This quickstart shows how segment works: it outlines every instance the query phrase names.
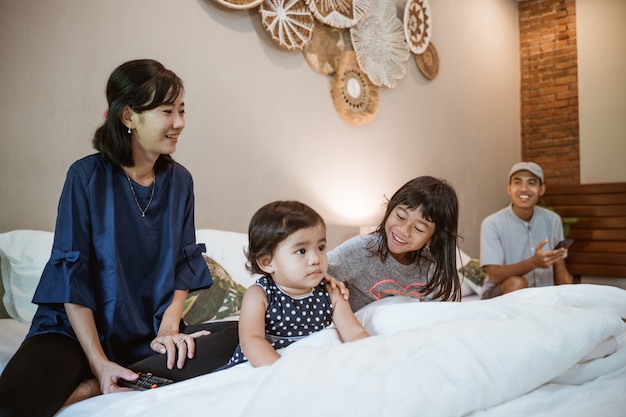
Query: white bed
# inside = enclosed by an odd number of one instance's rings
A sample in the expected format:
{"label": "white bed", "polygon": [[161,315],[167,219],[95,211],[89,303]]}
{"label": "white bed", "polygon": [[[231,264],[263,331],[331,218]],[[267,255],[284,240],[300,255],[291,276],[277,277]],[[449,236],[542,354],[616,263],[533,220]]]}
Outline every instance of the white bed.
{"label": "white bed", "polygon": [[[56,417],[181,416],[201,413],[222,416],[394,416],[490,416],[568,416],[626,416],[626,290],[601,285],[572,285],[527,289],[491,300],[456,303],[422,303],[399,297],[383,299],[366,307],[356,314],[373,336],[353,343],[340,344],[335,330],[330,328],[292,345],[281,352],[283,356],[273,367],[254,368],[247,364],[150,391],[103,395],[75,404],[60,411]],[[0,333],[5,339],[5,326]]]}
{"label": "white bed", "polygon": [[340,344],[334,329],[327,329],[284,350],[282,358],[272,367],[252,368],[247,364],[152,391],[117,394],[93,398],[62,410],[57,417],[92,416],[165,416],[194,414],[201,410],[220,416],[311,416],[334,415],[383,416],[568,416],[623,416],[626,409],[626,326],[620,317],[626,317],[626,291],[608,286],[576,285],[525,290],[492,300],[467,303],[409,303],[399,298],[382,300],[358,313],[374,337],[349,344]]}

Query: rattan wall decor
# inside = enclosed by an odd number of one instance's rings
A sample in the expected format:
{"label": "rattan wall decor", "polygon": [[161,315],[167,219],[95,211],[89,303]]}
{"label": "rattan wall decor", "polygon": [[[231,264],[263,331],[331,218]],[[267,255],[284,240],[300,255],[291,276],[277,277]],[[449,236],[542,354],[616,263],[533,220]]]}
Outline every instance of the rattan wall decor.
{"label": "rattan wall decor", "polygon": [[263,26],[274,41],[287,51],[301,51],[306,62],[318,74],[331,77],[330,91],[333,103],[340,118],[352,125],[362,125],[372,121],[377,112],[379,104],[379,87],[391,89],[406,75],[406,63],[412,54],[417,66],[426,79],[435,80],[439,70],[439,56],[432,42],[432,25],[431,10],[428,0],[406,0],[402,19],[397,18],[399,10],[391,0],[211,0],[231,10],[249,10],[257,8]]}

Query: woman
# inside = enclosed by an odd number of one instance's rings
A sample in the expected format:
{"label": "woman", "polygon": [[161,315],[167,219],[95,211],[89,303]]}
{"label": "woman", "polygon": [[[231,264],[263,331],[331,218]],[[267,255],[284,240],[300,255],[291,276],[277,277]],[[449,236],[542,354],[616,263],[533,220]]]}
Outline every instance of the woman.
{"label": "woman", "polygon": [[[96,394],[120,391],[118,380],[135,381],[139,370],[170,370],[169,378],[183,379],[210,371],[227,362],[238,342],[235,325],[230,324],[184,330],[181,325],[182,308],[188,291],[212,285],[210,273],[201,254],[204,248],[195,242],[193,181],[189,172],[172,158],[185,123],[184,87],[181,79],[158,62],[151,60],[134,60],[123,64],[113,71],[107,85],[108,112],[105,122],[95,133],[93,144],[98,152],[77,161],[70,167],[60,199],[53,249],[33,299],[38,308],[26,339],[0,377],[0,416],[51,416],[64,405]],[[194,342],[198,337],[208,351],[217,343],[223,352],[206,354],[211,360],[191,359],[203,350]]]}

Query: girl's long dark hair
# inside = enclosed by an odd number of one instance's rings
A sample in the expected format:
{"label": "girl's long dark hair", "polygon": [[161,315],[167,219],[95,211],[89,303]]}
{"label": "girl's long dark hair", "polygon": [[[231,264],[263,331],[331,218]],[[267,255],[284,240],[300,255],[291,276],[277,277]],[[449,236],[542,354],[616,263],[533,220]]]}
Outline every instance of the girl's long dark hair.
{"label": "girl's long dark hair", "polygon": [[397,205],[403,205],[412,210],[419,210],[425,219],[435,224],[435,231],[429,245],[429,250],[423,247],[414,252],[415,263],[419,263],[423,257],[434,262],[434,270],[427,284],[422,291],[425,296],[431,293],[445,301],[459,301],[461,296],[461,286],[456,265],[456,256],[458,241],[458,200],[454,189],[444,180],[428,176],[422,176],[413,179],[402,186],[391,198],[388,202],[384,217],[373,233],[376,237],[369,249],[384,261],[389,255],[385,225],[389,216]]}
{"label": "girl's long dark hair", "polygon": [[[110,76],[107,84],[106,91],[108,106],[106,120],[96,131],[92,142],[95,149],[99,151],[107,161],[117,165],[126,166],[134,166],[131,144],[131,138],[127,128],[122,122],[121,118],[124,108],[128,105],[134,112],[139,113],[166,104],[173,104],[180,94],[184,92],[184,86],[182,80],[174,73],[155,60],[147,59],[127,61],[115,69]],[[175,160],[169,155],[161,154],[156,163],[155,169],[160,170]]]}

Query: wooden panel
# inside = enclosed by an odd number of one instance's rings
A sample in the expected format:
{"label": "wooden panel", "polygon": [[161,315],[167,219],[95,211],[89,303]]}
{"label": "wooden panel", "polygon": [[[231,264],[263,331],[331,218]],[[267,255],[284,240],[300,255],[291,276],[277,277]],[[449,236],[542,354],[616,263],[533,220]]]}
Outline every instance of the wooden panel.
{"label": "wooden panel", "polygon": [[587,184],[565,185],[555,185],[551,186],[547,183],[546,187],[546,193],[550,195],[571,194],[587,194],[610,193],[626,193],[626,183],[600,183],[596,184]]}
{"label": "wooden panel", "polygon": [[551,207],[562,217],[617,217],[626,216],[626,205],[613,205],[585,206],[579,205],[577,206],[557,206]]}
{"label": "wooden panel", "polygon": [[580,264],[572,264],[567,266],[569,271],[572,275],[594,276],[599,277],[607,277],[626,278],[626,266],[612,265],[608,265]]}
{"label": "wooden panel", "polygon": [[573,238],[576,242],[585,240],[587,241],[592,240],[596,241],[600,240],[619,241],[626,241],[626,228],[622,229],[570,229],[570,233],[568,235],[569,238]]}
{"label": "wooden panel", "polygon": [[576,253],[568,252],[568,256],[566,259],[566,264],[586,263],[593,264],[597,264],[626,265],[626,255],[619,253],[592,253],[586,252]]}
{"label": "wooden panel", "polygon": [[570,227],[571,230],[578,229],[621,229],[626,228],[626,216],[624,217],[611,217],[589,218],[585,218],[576,223],[571,224]]}
{"label": "wooden panel", "polygon": [[566,264],[571,274],[580,275],[626,278],[626,183],[606,183],[604,184],[560,185],[546,188],[547,194],[543,198],[543,203],[557,212],[563,219],[572,218],[584,218],[576,223],[570,224],[570,232],[568,236],[575,240],[568,252]]}
{"label": "wooden panel", "polygon": [[626,254],[626,241],[575,241],[570,248],[569,252],[573,253],[580,252],[597,252],[620,253]]}
{"label": "wooden panel", "polygon": [[562,195],[557,195],[544,197],[545,204],[551,207],[567,206],[586,205],[622,205],[626,204],[626,194],[593,194],[585,195],[583,199],[580,194],[566,194]]}

